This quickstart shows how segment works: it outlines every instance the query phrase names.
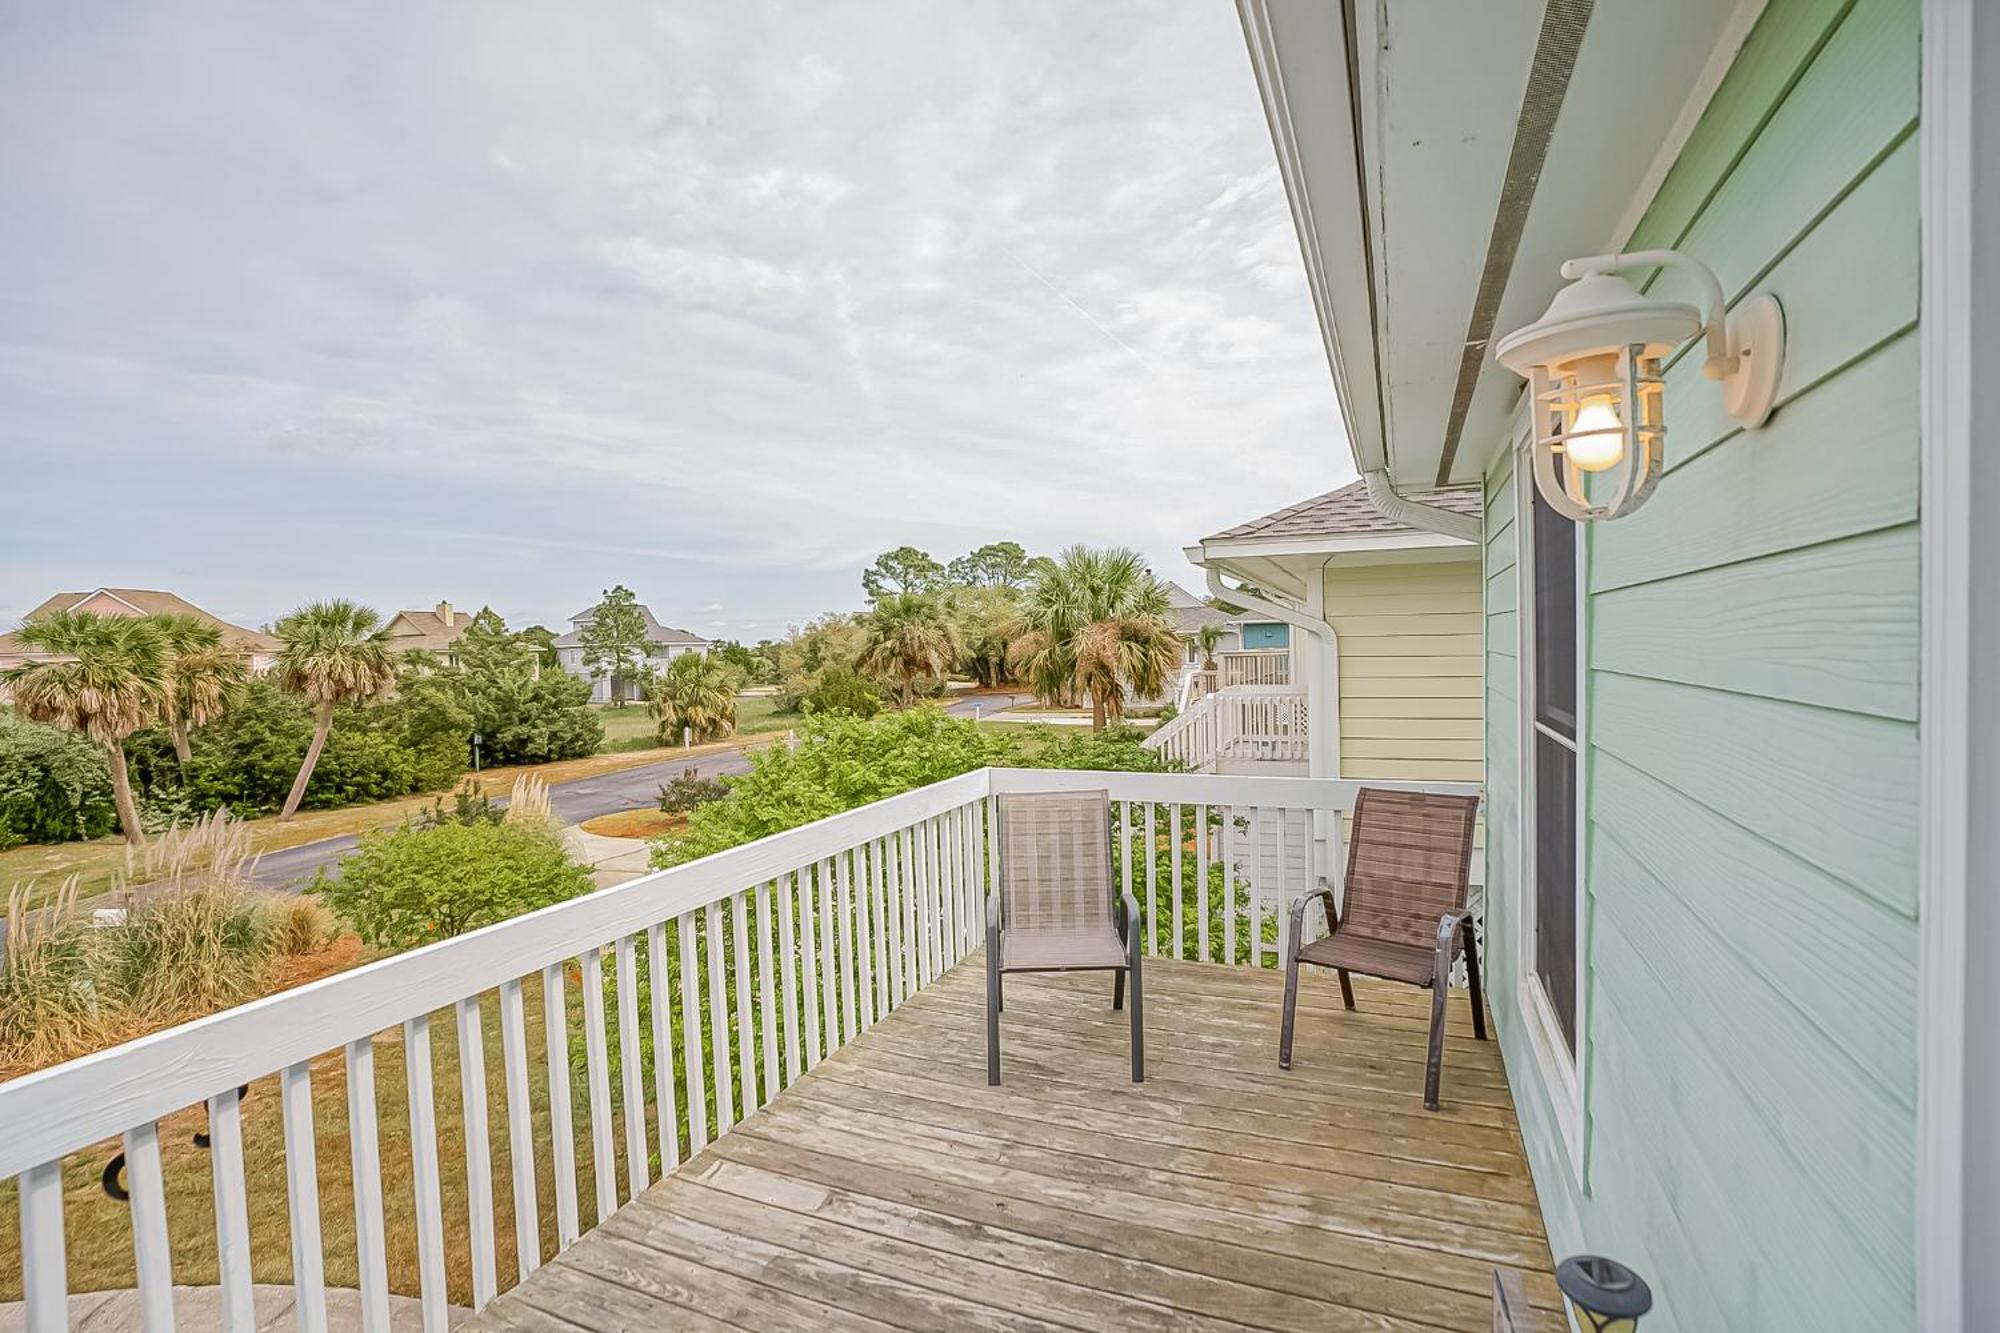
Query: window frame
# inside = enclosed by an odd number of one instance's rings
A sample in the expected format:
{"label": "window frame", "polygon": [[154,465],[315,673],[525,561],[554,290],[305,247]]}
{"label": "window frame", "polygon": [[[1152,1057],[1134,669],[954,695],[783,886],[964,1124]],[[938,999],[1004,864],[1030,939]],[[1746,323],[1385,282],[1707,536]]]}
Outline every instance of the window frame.
{"label": "window frame", "polygon": [[[1513,443],[1517,661],[1518,809],[1514,866],[1519,911],[1514,943],[1517,982],[1514,997],[1578,1184],[1587,1195],[1587,1120],[1583,1108],[1589,1052],[1587,966],[1588,908],[1586,844],[1589,744],[1587,687],[1589,634],[1587,564],[1590,525],[1576,523],[1575,558],[1575,738],[1544,725],[1537,715],[1538,665],[1534,640],[1539,611],[1535,586],[1535,485],[1530,453],[1533,437],[1524,413]],[[1572,812],[1575,868],[1574,1047],[1564,1038],[1561,1021],[1538,972],[1536,944],[1539,774],[1536,757],[1542,735],[1574,751],[1576,805]]]}

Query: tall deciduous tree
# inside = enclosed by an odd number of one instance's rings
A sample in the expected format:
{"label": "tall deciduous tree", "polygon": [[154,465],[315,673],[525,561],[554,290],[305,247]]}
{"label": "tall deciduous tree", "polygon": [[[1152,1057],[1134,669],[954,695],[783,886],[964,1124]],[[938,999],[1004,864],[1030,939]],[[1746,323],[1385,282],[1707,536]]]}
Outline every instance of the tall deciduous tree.
{"label": "tall deciduous tree", "polygon": [[377,699],[389,691],[396,681],[394,651],[378,612],[343,599],[308,604],[277,622],[275,633],[281,644],[275,670],[281,688],[305,697],[315,709],[315,724],[309,747],[279,817],[287,821],[296,814],[332,726],[336,707]]}
{"label": "tall deciduous tree", "polygon": [[168,654],[162,712],[179,762],[184,766],[191,760],[190,731],[216,719],[240,698],[247,676],[242,656],[224,646],[220,627],[183,613],[151,616]]}
{"label": "tall deciduous tree", "polygon": [[945,567],[926,552],[912,546],[906,545],[881,554],[861,575],[863,590],[872,601],[878,601],[886,596],[901,593],[927,593],[942,589],[947,580]]}
{"label": "tall deciduous tree", "polygon": [[964,643],[941,598],[934,593],[906,592],[882,596],[873,610],[860,620],[868,638],[858,664],[864,669],[881,672],[896,683],[902,707],[913,703],[917,681],[945,676],[964,654]]}
{"label": "tall deciduous tree", "polygon": [[134,846],[144,843],[123,747],[126,736],[164,715],[169,653],[157,625],[144,618],[100,617],[86,613],[58,612],[26,623],[17,634],[23,645],[49,655],[51,660],[23,664],[1,673],[18,711],[27,719],[80,732],[103,749],[112,781],[114,799],[125,840]]}
{"label": "tall deciduous tree", "polygon": [[609,677],[613,702],[622,703],[618,696],[619,683],[641,680],[645,660],[660,647],[648,639],[646,618],[630,589],[618,584],[607,591],[580,631],[583,664],[590,669],[593,679]]}
{"label": "tall deciduous tree", "polygon": [[1091,698],[1094,730],[1123,714],[1128,693],[1144,697],[1160,694],[1179,665],[1183,646],[1169,618],[1166,587],[1153,577],[1135,552],[1127,548],[1093,550],[1079,546],[1066,549],[1058,560],[1040,565],[1026,598],[1023,619],[1027,630],[1011,646],[1009,656],[1041,698],[1057,701],[1073,691]]}
{"label": "tall deciduous tree", "polygon": [[947,577],[953,585],[971,588],[1004,588],[1017,589],[1025,587],[1031,576],[1031,563],[1024,548],[1017,542],[1001,541],[983,545],[964,555],[954,558],[947,567]]}

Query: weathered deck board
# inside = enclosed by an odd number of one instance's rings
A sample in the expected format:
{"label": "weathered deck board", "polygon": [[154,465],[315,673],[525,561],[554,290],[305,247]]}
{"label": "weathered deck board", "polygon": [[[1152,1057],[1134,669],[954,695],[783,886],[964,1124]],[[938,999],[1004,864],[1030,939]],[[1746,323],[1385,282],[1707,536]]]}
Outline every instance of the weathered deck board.
{"label": "weathered deck board", "polygon": [[740,1327],[1040,1329],[1376,1329],[1489,1327],[1493,1266],[1524,1269],[1531,1301],[1546,1313],[1558,1307],[1549,1254],[1494,1044],[1473,1041],[1463,993],[1453,995],[1441,1113],[1421,1110],[1426,993],[1357,981],[1360,1013],[1344,1013],[1329,977],[1304,979],[1295,1069],[1276,1069],[1277,974],[1153,960],[1147,962],[1148,1082],[1129,1083],[1126,1025],[1100,976],[1011,978],[1003,1022],[1003,1087],[984,1085],[983,973],[977,955],[920,993],[492,1306],[474,1329]]}

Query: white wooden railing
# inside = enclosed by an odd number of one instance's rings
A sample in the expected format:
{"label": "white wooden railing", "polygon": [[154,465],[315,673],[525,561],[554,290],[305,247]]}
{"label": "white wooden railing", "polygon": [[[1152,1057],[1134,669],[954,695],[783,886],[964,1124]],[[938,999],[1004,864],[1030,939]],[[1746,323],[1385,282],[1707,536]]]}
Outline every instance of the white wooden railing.
{"label": "white wooden railing", "polygon": [[1187,709],[1149,734],[1143,744],[1191,770],[1206,771],[1223,759],[1301,762],[1309,757],[1309,717],[1304,689],[1285,686],[1235,686],[1196,699]]}
{"label": "white wooden railing", "polygon": [[[539,1182],[552,1184],[555,1250],[586,1231],[578,1157],[588,1157],[592,1225],[712,1140],[976,947],[999,847],[989,834],[994,798],[1005,792],[1105,787],[1113,798],[1121,880],[1147,908],[1147,951],[1180,958],[1263,964],[1276,960],[1287,900],[1339,865],[1340,811],[1351,810],[1358,784],[1330,780],[994,769],[976,771],[0,1084],[0,1177],[18,1183],[22,1282],[29,1333],[67,1328],[63,1159],[118,1139],[125,1153],[137,1284],[147,1333],[173,1328],[173,1278],[159,1122],[190,1106],[206,1104],[223,1327],[253,1329],[250,1217],[239,1087],[276,1076],[298,1327],[308,1333],[326,1328],[322,1209],[351,1209],[363,1329],[387,1330],[390,1292],[383,1170],[411,1180],[419,1294],[425,1329],[445,1328],[447,1252],[431,1025],[449,1015],[458,1049],[461,1086],[442,1106],[465,1142],[465,1252],[472,1305],[482,1308],[500,1290],[496,1215],[510,1214],[517,1258],[508,1286],[544,1261]],[[408,1160],[383,1162],[375,1085],[376,1057],[392,1058],[399,1028],[408,1095]],[[345,1106],[351,1186],[322,1199],[314,1129],[316,1095]],[[579,990],[584,1085],[579,1126],[570,1089],[572,1015],[565,995],[572,967]],[[502,1117],[511,1167],[511,1199],[493,1197],[490,1116]],[[497,1010],[503,1095],[490,1099],[484,1049],[487,1005]],[[544,1026],[539,1080],[528,1035],[528,994],[538,990]],[[1467,784],[1375,784],[1476,792]],[[341,1073],[311,1065],[340,1051]],[[608,1055],[615,1043],[620,1075],[613,1089]]]}
{"label": "white wooden railing", "polygon": [[1290,651],[1286,649],[1228,651],[1215,654],[1213,670],[1204,665],[1191,670],[1184,684],[1183,697],[1190,701],[1232,686],[1287,686],[1292,684]]}

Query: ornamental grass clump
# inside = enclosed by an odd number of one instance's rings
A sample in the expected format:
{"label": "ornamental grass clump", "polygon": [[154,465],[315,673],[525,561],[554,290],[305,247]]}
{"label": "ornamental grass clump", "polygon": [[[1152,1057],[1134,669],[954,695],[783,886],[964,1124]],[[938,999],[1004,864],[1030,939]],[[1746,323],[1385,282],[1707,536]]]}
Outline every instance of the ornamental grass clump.
{"label": "ornamental grass clump", "polygon": [[0,959],[0,1075],[25,1072],[253,999],[272,989],[274,968],[283,960],[314,955],[336,935],[331,917],[319,903],[258,890],[250,874],[256,863],[241,825],[223,813],[192,826],[173,829],[130,862],[121,907],[88,911],[78,904],[76,879],[66,881],[49,906],[35,910],[33,884],[16,885],[8,897],[8,944]]}

